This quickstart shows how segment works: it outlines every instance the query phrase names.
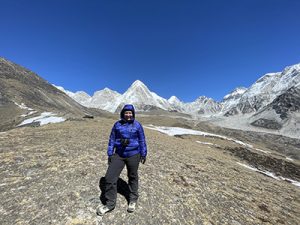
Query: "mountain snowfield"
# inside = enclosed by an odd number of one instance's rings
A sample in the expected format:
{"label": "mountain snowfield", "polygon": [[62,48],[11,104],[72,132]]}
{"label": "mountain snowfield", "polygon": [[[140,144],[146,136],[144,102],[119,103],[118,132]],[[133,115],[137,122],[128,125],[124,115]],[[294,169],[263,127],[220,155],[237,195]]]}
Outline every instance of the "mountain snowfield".
{"label": "mountain snowfield", "polygon": [[64,89],[64,87],[53,85],[68,95],[81,104],[87,107],[103,109],[113,113],[118,111],[125,103],[134,104],[137,111],[148,111],[157,108],[170,111],[175,111],[182,112],[190,114],[212,114],[220,111],[222,107],[222,104],[217,102],[211,98],[201,96],[194,101],[195,102],[185,103],[181,101],[175,96],[170,97],[168,100],[164,98],[149,90],[147,86],[140,80],[136,80],[127,90],[124,94],[121,94],[108,88],[95,92],[93,96],[89,96],[88,94],[83,91],[79,91],[74,93]]}
{"label": "mountain snowfield", "polygon": [[300,83],[300,63],[292,66],[286,67],[283,72],[271,73],[266,74],[255,82],[249,89],[244,92],[235,107],[234,106],[231,110],[235,109],[236,112],[240,112],[244,113],[255,112],[273,101],[276,97],[280,95],[286,91],[290,88]]}
{"label": "mountain snowfield", "polygon": [[[211,98],[204,96],[200,96],[193,102],[184,103],[175,96],[171,96],[168,100],[149,90],[147,86],[141,81],[137,80],[129,87],[125,93],[121,94],[108,88],[95,92],[93,96],[90,96],[82,90],[74,93],[66,90],[62,87],[56,86],[76,101],[86,107],[102,109],[114,113],[120,111],[123,105],[127,103],[135,105],[137,111],[150,111],[154,109],[160,109],[172,112],[179,112],[192,115],[194,119],[209,120],[214,123],[226,127],[247,130],[259,130],[281,134],[296,137],[300,137],[299,112],[299,106],[300,102],[297,95],[289,89],[293,88],[299,91],[300,77],[300,63],[285,68],[282,72],[268,73],[261,77],[252,85],[248,88],[242,87],[238,87],[224,97],[222,101],[218,102]],[[288,133],[290,127],[293,131]],[[286,96],[280,98],[281,94]],[[280,108],[285,105],[284,109]]]}
{"label": "mountain snowfield", "polygon": [[243,87],[239,87],[235,89],[230,93],[224,96],[222,102],[222,112],[229,110],[232,106],[237,105],[241,97],[247,90],[247,88]]}

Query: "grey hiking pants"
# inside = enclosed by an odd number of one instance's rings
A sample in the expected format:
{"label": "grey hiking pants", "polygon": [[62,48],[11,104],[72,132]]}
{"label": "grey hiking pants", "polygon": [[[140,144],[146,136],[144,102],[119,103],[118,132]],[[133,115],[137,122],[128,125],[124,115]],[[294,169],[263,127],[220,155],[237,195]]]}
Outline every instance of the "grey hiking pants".
{"label": "grey hiking pants", "polygon": [[126,165],[127,171],[129,191],[129,202],[136,202],[138,198],[138,170],[140,159],[140,154],[137,154],[132,156],[128,158],[123,158],[118,155],[119,154],[114,154],[107,170],[105,177],[106,182],[105,189],[106,206],[110,208],[114,208],[116,203],[117,193],[117,182],[120,175],[125,165]]}

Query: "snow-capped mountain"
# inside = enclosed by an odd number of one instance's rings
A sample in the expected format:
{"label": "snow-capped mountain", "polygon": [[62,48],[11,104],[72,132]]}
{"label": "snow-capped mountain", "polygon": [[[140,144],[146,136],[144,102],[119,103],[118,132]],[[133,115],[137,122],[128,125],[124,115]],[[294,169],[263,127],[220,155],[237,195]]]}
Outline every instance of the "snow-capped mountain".
{"label": "snow-capped mountain", "polygon": [[169,104],[172,106],[173,110],[173,111],[184,112],[185,110],[185,103],[184,103],[181,101],[175,96],[171,96],[168,100]]}
{"label": "snow-capped mountain", "polygon": [[99,108],[112,112],[114,112],[116,107],[116,102],[118,102],[120,97],[121,97],[121,94],[108,88],[104,88],[103,90],[97,91],[94,94],[91,99],[88,107]]}
{"label": "snow-capped mountain", "polygon": [[175,96],[170,97],[168,100],[149,90],[147,86],[139,80],[133,82],[126,92],[121,94],[108,88],[95,92],[92,97],[84,92],[79,92],[73,93],[60,87],[57,87],[66,93],[78,102],[87,107],[103,109],[112,112],[117,112],[127,103],[135,105],[137,111],[146,111],[158,109],[189,114],[193,116],[205,118],[219,125],[240,129],[247,129],[252,126],[255,127],[261,127],[269,129],[279,129],[283,132],[291,131],[291,137],[296,132],[300,133],[299,105],[300,63],[286,68],[281,72],[268,73],[261,77],[252,85],[248,88],[242,87],[238,87],[224,97],[222,101],[218,102],[210,98],[203,96],[198,97],[195,101],[187,103],[182,102]]}
{"label": "snow-capped mountain", "polygon": [[300,63],[286,68],[281,72],[273,73],[268,73],[261,77],[249,88],[241,87],[236,88],[230,93],[224,96],[222,102],[218,102],[210,98],[203,96],[198,97],[195,101],[187,103],[180,101],[177,97],[173,96],[168,99],[159,96],[155,93],[149,90],[145,84],[139,80],[135,80],[124,94],[121,94],[108,88],[95,92],[92,97],[82,91],[74,93],[63,89],[62,87],[58,87],[58,88],[83,105],[87,107],[98,108],[113,112],[117,111],[126,103],[135,104],[137,111],[146,111],[157,108],[170,111],[174,111],[197,115],[233,116],[239,114],[254,114],[273,101],[278,96],[300,82]]}
{"label": "snow-capped mountain", "polygon": [[195,101],[190,103],[186,103],[184,106],[185,108],[185,112],[194,114],[198,114],[202,115],[207,114],[213,114],[218,113],[221,109],[222,108],[221,104],[212,99],[205,96],[199,96]]}
{"label": "snow-capped mountain", "polygon": [[62,86],[59,86],[52,84],[53,86],[62,91],[71,97],[72,97],[76,94],[72,92],[64,89]]}
{"label": "snow-capped mountain", "polygon": [[[197,116],[210,116],[217,117],[241,115],[247,115],[246,118],[251,118],[249,123],[256,126],[262,124],[259,116],[266,117],[266,111],[272,111],[271,115],[278,114],[278,110],[269,110],[273,107],[277,108],[281,105],[287,105],[280,100],[288,97],[277,98],[285,93],[289,90],[300,83],[300,64],[296,64],[285,68],[282,72],[268,73],[260,78],[252,85],[248,88],[243,87],[239,87],[235,89],[230,93],[224,96],[223,100],[219,102],[207,97],[203,96],[198,97],[195,101],[187,103],[182,102],[175,96],[170,97],[168,100],[149,90],[145,84],[139,80],[134,81],[126,92],[121,94],[108,88],[95,92],[92,97],[82,91],[74,93],[63,89],[62,87],[56,87],[66,93],[78,102],[87,107],[98,108],[113,112],[117,112],[121,109],[123,105],[127,103],[135,105],[137,111],[147,111],[155,109],[160,109],[170,111],[181,112]],[[285,122],[281,121],[279,127]],[[265,109],[268,105],[268,110]]]}
{"label": "snow-capped mountain", "polygon": [[155,93],[150,91],[146,85],[142,82],[140,80],[136,80],[128,89],[122,96],[122,97],[118,103],[119,103],[118,108],[125,103],[127,103],[134,104],[137,110],[140,111],[148,110],[150,105],[151,106],[152,106],[167,110],[171,109],[171,106],[169,102],[165,99],[159,96]]}
{"label": "snow-capped mountain", "polygon": [[295,122],[289,124],[297,128],[299,133],[300,127],[299,121],[295,120],[298,115],[292,116],[290,115],[300,111],[300,83],[290,88],[285,92],[274,99],[273,101],[251,117],[251,124],[255,126],[267,128],[272,129],[278,129],[282,128],[283,124],[288,123],[291,119]]}
{"label": "snow-capped mountain", "polygon": [[175,96],[171,96],[168,100],[169,103],[175,105],[183,104],[183,102],[182,102]]}
{"label": "snow-capped mountain", "polygon": [[253,113],[257,112],[270,103],[278,96],[282,94],[292,87],[299,83],[300,83],[300,63],[292,66],[286,67],[282,72],[272,73],[268,73],[259,79],[249,88],[243,93],[235,106],[233,105],[229,110],[227,107],[225,114],[227,116],[234,115],[240,113],[244,114],[247,113]]}
{"label": "snow-capped mountain", "polygon": [[242,94],[243,95],[244,94],[247,89],[248,88],[243,87],[239,87],[235,89],[231,92],[223,97],[223,101],[227,101],[233,99],[235,100],[240,98]]}
{"label": "snow-capped mountain", "polygon": [[[258,127],[264,131],[272,132],[293,137],[299,138],[300,134],[300,63],[286,68],[281,72],[273,73],[268,73],[259,79],[239,97],[235,101],[230,107],[223,107],[222,114],[226,116],[213,123],[226,127],[247,130],[257,130]],[[226,101],[222,104],[226,105]]]}
{"label": "snow-capped mountain", "polygon": [[82,91],[78,91],[74,93],[70,91],[64,89],[63,87],[54,85],[53,83],[52,85],[65,93],[70,97],[74,99],[74,100],[84,106],[89,107],[90,107],[91,96],[89,96],[86,92]]}
{"label": "snow-capped mountain", "polygon": [[[175,96],[173,96],[168,100],[164,98],[159,96],[155,93],[149,90],[147,86],[142,82],[140,80],[136,80],[127,90],[124,94],[120,94],[107,88],[100,91],[95,92],[93,96],[83,95],[84,92],[78,92],[74,93],[67,91],[61,87],[58,88],[63,91],[83,105],[87,107],[98,108],[106,110],[112,112],[118,112],[122,108],[124,104],[134,104],[137,111],[148,111],[154,109],[160,109],[170,111],[174,111],[187,113],[192,114],[212,114],[220,111],[222,107],[221,104],[208,97],[202,96],[198,97],[194,102],[188,103],[184,103]],[[78,95],[81,93],[80,97]]]}
{"label": "snow-capped mountain", "polygon": [[146,85],[139,80],[135,80],[125,93],[121,95],[121,94],[108,88],[102,89],[104,90],[96,91],[92,97],[87,95],[82,95],[82,91],[74,93],[66,90],[64,88],[57,86],[56,87],[63,91],[75,100],[84,106],[94,108],[98,108],[112,112],[116,112],[125,104],[134,104],[137,111],[145,111],[149,110],[153,108],[159,108],[165,110],[169,110],[173,109],[172,105],[165,99],[159,96],[155,93],[150,91]]}
{"label": "snow-capped mountain", "polygon": [[222,107],[222,112],[227,111],[231,108],[235,106],[236,106],[239,101],[241,97],[247,90],[247,88],[243,87],[238,87],[228,94],[224,96],[222,102],[221,101]]}
{"label": "snow-capped mountain", "polygon": [[209,97],[201,96],[193,102],[188,103],[184,103],[174,96],[167,100],[150,91],[144,83],[138,80],[133,83],[123,95],[107,88],[96,92],[92,97],[82,91],[74,93],[66,90],[61,87],[58,88],[83,105],[88,107],[99,108],[112,112],[116,112],[123,104],[127,103],[134,104],[138,111],[146,111],[152,108],[159,108],[164,110],[181,112],[198,115],[215,114],[222,114],[226,116],[230,116],[239,114],[256,113],[264,107],[269,104],[278,96],[282,94],[290,88],[299,83],[300,83],[300,64],[286,67],[282,72],[272,73],[268,73],[261,77],[252,85],[248,89],[244,87],[238,87],[230,93],[224,96],[222,102],[217,102]]}

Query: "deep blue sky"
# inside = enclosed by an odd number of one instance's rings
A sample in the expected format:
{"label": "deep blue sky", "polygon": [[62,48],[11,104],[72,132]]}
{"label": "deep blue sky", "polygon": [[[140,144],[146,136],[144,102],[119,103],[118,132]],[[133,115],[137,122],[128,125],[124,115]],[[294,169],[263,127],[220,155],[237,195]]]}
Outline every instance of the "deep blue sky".
{"label": "deep blue sky", "polygon": [[123,94],[135,79],[141,80],[153,91],[165,98],[175,95],[185,102],[194,101],[198,96],[203,95],[219,100],[229,92],[238,86],[249,86],[265,73],[281,71],[285,66],[300,63],[300,0],[218,0],[195,1],[187,0],[138,0],[134,1],[126,0],[97,0],[0,0],[0,55],[35,72],[50,82],[72,91],[84,90],[91,95],[95,91],[108,87]]}

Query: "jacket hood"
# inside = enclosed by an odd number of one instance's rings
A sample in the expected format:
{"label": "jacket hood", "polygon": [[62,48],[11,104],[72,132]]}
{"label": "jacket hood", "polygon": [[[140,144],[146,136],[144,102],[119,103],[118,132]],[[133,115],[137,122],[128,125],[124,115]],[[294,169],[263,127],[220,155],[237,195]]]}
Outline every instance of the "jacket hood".
{"label": "jacket hood", "polygon": [[121,119],[124,119],[124,112],[127,111],[132,111],[133,117],[133,121],[135,118],[135,111],[134,106],[130,104],[126,104],[121,111],[120,114]]}

